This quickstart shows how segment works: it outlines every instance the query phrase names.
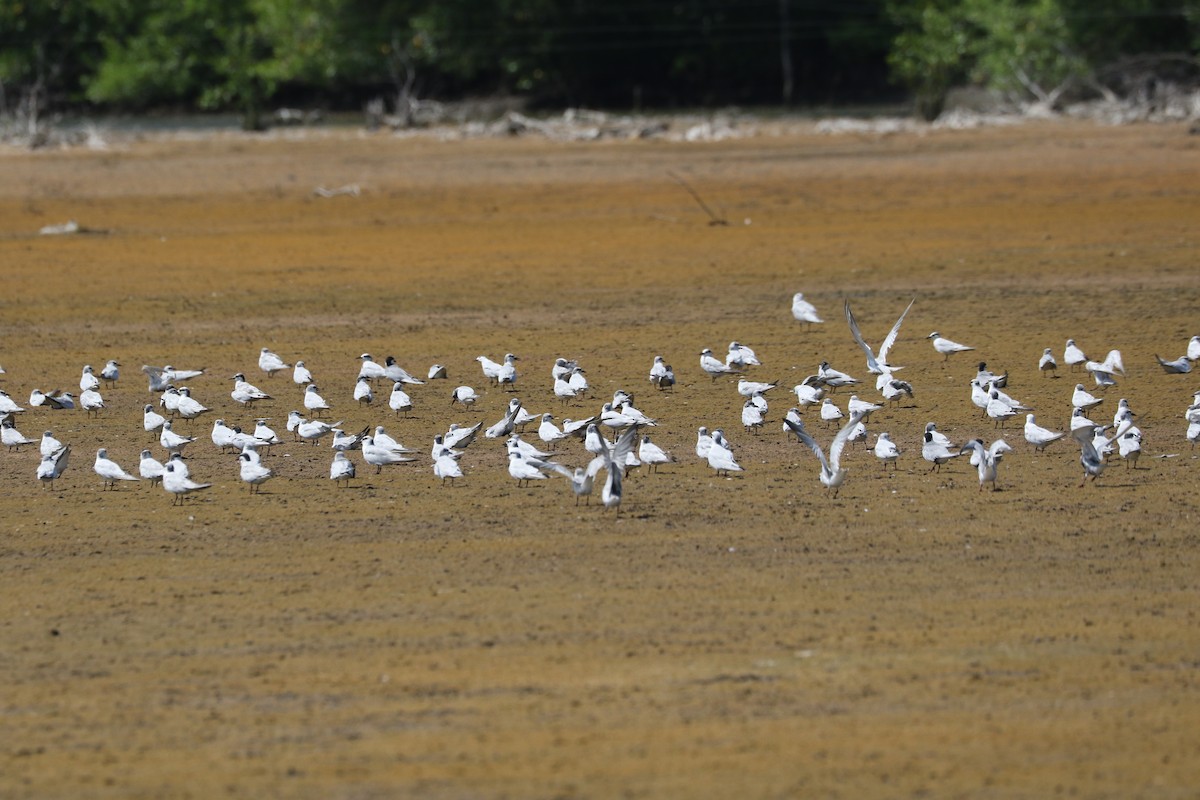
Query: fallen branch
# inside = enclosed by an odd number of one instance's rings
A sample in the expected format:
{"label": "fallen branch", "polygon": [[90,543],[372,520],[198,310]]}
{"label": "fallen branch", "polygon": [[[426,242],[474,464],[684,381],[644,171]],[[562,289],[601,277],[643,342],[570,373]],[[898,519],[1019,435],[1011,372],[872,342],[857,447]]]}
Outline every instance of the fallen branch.
{"label": "fallen branch", "polygon": [[711,226],[722,225],[720,226],[728,225],[728,221],[714,213],[695,190],[682,178],[673,172],[668,170],[667,174],[687,191],[705,212],[709,216],[710,220],[708,224]]}

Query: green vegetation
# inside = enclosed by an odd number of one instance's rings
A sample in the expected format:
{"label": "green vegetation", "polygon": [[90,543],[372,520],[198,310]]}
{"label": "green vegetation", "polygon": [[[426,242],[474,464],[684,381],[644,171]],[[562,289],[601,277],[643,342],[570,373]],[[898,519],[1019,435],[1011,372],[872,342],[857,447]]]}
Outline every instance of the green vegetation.
{"label": "green vegetation", "polygon": [[290,102],[355,109],[371,98],[385,96],[400,114],[418,97],[454,98],[472,94],[517,94],[544,105],[615,107],[798,103],[808,105],[870,101],[910,93],[923,117],[937,116],[951,87],[974,83],[1022,100],[1053,105],[1075,92],[1121,93],[1157,77],[1195,79],[1200,48],[1200,0],[640,0],[262,0],[91,0],[0,0],[0,112],[21,109],[35,117],[46,110],[86,106],[141,110],[160,107],[239,110],[246,128],[262,127],[264,107]]}

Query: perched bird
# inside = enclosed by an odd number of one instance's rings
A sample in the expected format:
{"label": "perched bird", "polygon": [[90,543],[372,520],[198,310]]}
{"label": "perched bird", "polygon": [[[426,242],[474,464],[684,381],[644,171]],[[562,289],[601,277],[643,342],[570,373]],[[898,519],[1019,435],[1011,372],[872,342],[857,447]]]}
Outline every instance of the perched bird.
{"label": "perched bird", "polygon": [[985,385],[991,384],[993,388],[1002,389],[1006,387],[1008,378],[1008,372],[998,375],[989,370],[985,361],[978,362],[978,370],[975,378],[981,385]]}
{"label": "perched bird", "polygon": [[844,418],[844,413],[829,398],[825,398],[820,407],[820,415],[821,419],[826,425],[835,422]]}
{"label": "perched bird", "polygon": [[358,377],[364,376],[372,380],[374,380],[386,377],[386,372],[384,367],[373,360],[373,357],[368,353],[364,353],[359,356],[361,363]]}
{"label": "perched bird", "polygon": [[998,464],[1002,458],[1003,453],[1012,451],[1010,447],[1003,439],[996,440],[990,447],[985,449],[983,440],[975,439],[963,446],[961,452],[973,451],[976,459],[979,478],[979,488],[981,492],[985,483],[991,483],[993,492],[997,490]]}
{"label": "perched bird", "polygon": [[[374,400],[370,379],[364,376],[359,376],[356,381],[353,392],[353,396],[356,401],[369,406]],[[398,382],[395,386],[401,386]]]}
{"label": "perched bird", "polygon": [[249,492],[252,494],[261,492],[261,485],[275,475],[274,470],[263,465],[248,452],[243,452],[239,455],[241,480],[249,485]]}
{"label": "perched bird", "polygon": [[793,387],[793,391],[797,397],[798,406],[807,406],[814,405],[821,402],[825,395],[825,390],[820,386],[821,381],[818,375],[809,375],[800,383]]}
{"label": "perched bird", "polygon": [[[43,392],[38,388],[34,388],[30,394],[28,405],[32,407],[53,406],[50,400],[50,396]],[[11,399],[8,394],[0,391],[0,413],[19,413],[25,410],[16,405]]]}
{"label": "perched bird", "polygon": [[481,355],[475,358],[480,364],[484,377],[491,383],[497,383],[502,365],[485,356]]}
{"label": "perched bird", "polygon": [[761,362],[752,349],[733,340],[729,346],[725,362],[727,366],[733,367],[741,369],[747,366],[760,366]]}
{"label": "perched bird", "polygon": [[831,367],[827,361],[822,361],[818,368],[817,376],[819,381],[831,389],[852,385],[860,383],[860,381],[843,372],[837,370]]}
{"label": "perched bird", "polygon": [[1034,446],[1036,452],[1042,452],[1050,444],[1066,436],[1066,432],[1055,432],[1040,426],[1036,423],[1034,413],[1026,414],[1026,420],[1024,428],[1024,435],[1027,442]]}
{"label": "perched bird", "polygon": [[[504,362],[501,366],[497,376],[497,384],[506,387],[513,387],[518,377],[518,373],[514,362],[521,359],[509,352],[505,357]],[[513,389],[509,388],[507,390],[511,391]]]}
{"label": "perched bird", "polygon": [[[0,415],[21,413],[26,410],[21,407],[14,401],[13,401],[6,391],[0,390]],[[33,403],[34,394],[45,396],[41,392],[35,389],[31,396],[30,405],[37,405],[40,403]]]}
{"label": "perched bird", "polygon": [[451,423],[448,430],[444,435],[445,445],[451,448],[465,448],[473,442],[478,431],[482,426],[482,421],[473,426],[465,427],[460,426],[456,423]]}
{"label": "perched bird", "polygon": [[706,348],[700,352],[700,363],[701,369],[707,373],[714,381],[722,375],[735,374],[740,370],[734,367],[728,366],[713,356],[711,349]]}
{"label": "perched bird", "polygon": [[565,404],[576,397],[576,390],[570,384],[569,376],[563,375],[554,379],[553,388],[554,395]]}
{"label": "perched bird", "polygon": [[874,449],[875,456],[880,459],[883,465],[884,470],[886,471],[888,464],[891,463],[894,469],[898,471],[898,457],[901,453],[898,447],[890,438],[890,433],[883,432],[878,435]]}
{"label": "perched bird", "polygon": [[415,461],[415,459],[393,449],[376,445],[372,437],[366,437],[362,443],[362,452],[364,461],[376,467],[376,474],[380,474],[384,466]]}
{"label": "perched bird", "polygon": [[69,463],[70,445],[65,445],[49,454],[44,454],[37,470],[37,479],[42,482],[44,489],[48,486],[52,487],[54,481],[58,479],[65,471]]}
{"label": "perched bird", "polygon": [[709,451],[713,445],[713,440],[710,435],[707,427],[702,426],[698,428],[697,442],[695,448],[695,452],[698,458],[702,460],[707,460],[707,456]]}
{"label": "perched bird", "polygon": [[1200,335],[1190,337],[1190,339],[1187,346],[1186,355],[1188,359],[1193,361],[1200,360]]}
{"label": "perched bird", "polygon": [[1131,428],[1117,439],[1118,451],[1127,468],[1131,467],[1137,469],[1136,465],[1140,455],[1142,437],[1140,431]]}
{"label": "perched bird", "polygon": [[153,436],[155,432],[160,430],[166,418],[156,412],[151,404],[145,404],[143,411],[143,426],[145,431]]}
{"label": "perched bird", "polygon": [[270,395],[264,392],[246,381],[244,374],[240,372],[231,377],[234,382],[234,387],[231,392],[231,396],[233,400],[241,404],[249,406],[257,401],[273,399]]}
{"label": "perched bird", "polygon": [[1103,398],[1097,398],[1086,391],[1082,383],[1080,383],[1075,386],[1071,401],[1074,408],[1082,409],[1085,411],[1103,402]]}
{"label": "perched bird", "polygon": [[44,405],[57,410],[74,410],[76,407],[75,397],[72,393],[55,390],[52,394],[46,395]]}
{"label": "perched bird", "polygon": [[309,384],[313,383],[313,377],[311,372],[306,366],[304,361],[297,361],[294,366],[293,371],[293,382],[303,390]]}
{"label": "perched bird", "polygon": [[226,425],[224,419],[219,418],[214,421],[213,428],[210,435],[213,444],[224,452],[231,448],[241,449],[241,445],[234,443],[235,431]]}
{"label": "perched bird", "polygon": [[347,433],[339,428],[332,429],[333,437],[330,449],[345,451],[360,449],[363,441],[369,434],[369,426],[356,433]]}
{"label": "perched bird", "polygon": [[718,429],[713,433],[712,444],[707,451],[706,459],[710,467],[714,469],[719,478],[723,472],[727,478],[730,472],[741,472],[745,470],[737,463],[732,450],[724,438],[722,430]]}
{"label": "perched bird", "polygon": [[964,451],[960,449],[955,449],[948,439],[928,426],[923,437],[922,456],[925,460],[931,462],[934,466],[930,468],[931,473],[935,468],[940,472],[941,466],[954,458],[961,456]]}
{"label": "perched bird", "polygon": [[485,430],[485,437],[493,439],[501,438],[505,438],[515,430],[516,426],[515,421],[521,410],[521,403],[519,399],[514,398],[509,401],[507,409],[503,417],[496,423]]}
{"label": "perched bird", "polygon": [[882,409],[880,405],[861,400],[855,395],[851,395],[847,403],[847,413],[853,416],[856,415],[863,421],[867,421],[872,413]]}
{"label": "perched bird", "polygon": [[16,429],[13,420],[5,418],[0,426],[0,440],[9,451],[19,452],[21,446],[27,445],[36,444],[37,440],[28,439]]}
{"label": "perched bird", "polygon": [[441,480],[443,486],[448,479],[452,482],[464,476],[460,466],[451,449],[443,446],[434,458],[433,470],[436,477]]}
{"label": "perched bird", "polygon": [[349,481],[355,477],[356,470],[354,462],[349,459],[344,451],[336,451],[330,469],[330,479],[334,481],[336,486],[341,486],[343,483],[347,488],[349,485]]}
{"label": "perched bird", "polygon": [[[403,445],[400,441],[386,432],[383,425],[377,425],[374,430],[373,438],[375,446],[389,449],[402,454],[410,454],[416,451]],[[367,429],[363,429],[365,434]]]}
{"label": "perched bird", "polygon": [[1003,427],[1005,421],[1018,414],[1018,409],[1004,400],[998,390],[992,389],[989,393],[989,400],[985,409],[987,416],[995,421],[998,426]]}
{"label": "perched bird", "polygon": [[108,360],[100,373],[100,377],[108,388],[115,388],[116,383],[119,379],[120,373],[119,369],[120,365],[116,360]]}
{"label": "perched bird", "polygon": [[159,439],[160,445],[170,453],[181,453],[184,448],[189,444],[195,441],[195,437],[190,437],[179,435],[172,430],[173,422],[167,419],[162,425]]}
{"label": "perched bird", "polygon": [[518,488],[529,485],[530,480],[545,480],[548,476],[537,467],[525,459],[522,453],[518,450],[510,450],[508,454],[508,469],[510,476],[516,479]]}
{"label": "perched bird", "polygon": [[305,391],[303,402],[306,409],[310,412],[313,417],[320,417],[323,412],[330,410],[330,406],[320,394],[319,389],[315,384],[309,384]]}
{"label": "perched bird", "polygon": [[638,458],[648,467],[647,472],[657,472],[659,465],[666,463],[674,463],[675,459],[669,453],[665,451],[651,440],[649,435],[643,435],[638,450]]}
{"label": "perched bird", "polygon": [[163,475],[165,471],[165,466],[154,458],[149,449],[144,449],[141,453],[139,465],[139,473],[142,479],[151,481],[151,486],[161,483]]}
{"label": "perched bird", "polygon": [[469,408],[473,406],[480,398],[473,388],[469,386],[464,385],[456,388],[451,395],[451,406],[455,403],[461,403]]}
{"label": "perched bird", "polygon": [[302,417],[296,425],[294,432],[300,439],[309,441],[315,446],[320,438],[328,434],[335,428],[341,425],[341,421],[331,424],[325,422],[320,420],[304,420]]}
{"label": "perched bird", "polygon": [[941,336],[939,332],[935,331],[925,338],[932,340],[932,345],[937,352],[944,355],[944,362],[948,360],[949,356],[955,353],[974,350],[975,348],[960,344]]}
{"label": "perched bird", "polygon": [[178,504],[183,505],[188,494],[210,488],[213,484],[209,483],[200,484],[194,481],[180,469],[178,463],[173,460],[165,465],[163,477],[161,483],[164,490],[173,495],[172,505]]}
{"label": "perched bird", "polygon": [[211,410],[202,404],[191,396],[189,388],[185,386],[177,390],[177,397],[174,410],[181,417],[185,419],[193,419]]}
{"label": "perched bird", "polygon": [[427,377],[429,380],[442,379],[447,379],[448,375],[446,366],[444,365],[436,363],[430,366]]}
{"label": "perched bird", "polygon": [[1166,360],[1155,354],[1155,358],[1163,369],[1168,374],[1185,374],[1192,372],[1192,365],[1187,355],[1182,356],[1172,361]]}
{"label": "perched bird", "polygon": [[914,391],[911,383],[905,381],[893,379],[889,379],[881,388],[881,393],[886,402],[894,402],[898,405],[906,395],[911,400],[914,396]]}
{"label": "perched bird", "polygon": [[823,321],[819,316],[814,305],[803,298],[803,293],[798,292],[793,295],[792,302],[792,315],[796,321],[806,323],[809,325],[816,323],[822,323]]}
{"label": "perched bird", "polygon": [[42,436],[39,445],[39,450],[42,457],[50,456],[62,449],[65,445],[58,440],[53,436],[51,431],[45,430]]}
{"label": "perched bird", "polygon": [[81,392],[92,390],[96,390],[100,388],[100,380],[94,373],[92,365],[88,364],[83,367],[81,377],[79,384]]}
{"label": "perched bird", "polygon": [[576,396],[580,396],[588,392],[589,386],[584,369],[577,366],[571,372],[568,381],[570,388],[574,391]]}
{"label": "perched bird", "polygon": [[891,372],[900,368],[888,365],[888,356],[897,339],[901,326],[907,314],[915,302],[915,297],[905,309],[881,344],[878,355],[874,354],[871,348],[862,337],[859,327],[852,313],[848,300],[844,301],[844,312],[852,335],[856,342],[864,352],[867,360],[868,372],[878,375]]}
{"label": "perched bird", "polygon": [[763,394],[778,386],[778,381],[768,383],[743,379],[739,379],[737,386],[738,394],[744,397],[750,397],[756,393]]}
{"label": "perched bird", "polygon": [[758,433],[765,422],[764,413],[762,409],[755,403],[753,399],[748,399],[743,406],[741,418],[742,423],[747,432],[751,432]]}
{"label": "perched bird", "polygon": [[1063,358],[1063,362],[1073,371],[1077,367],[1082,365],[1089,360],[1085,353],[1077,346],[1074,339],[1067,339],[1064,349]]}
{"label": "perched bird", "polygon": [[792,407],[785,413],[785,417],[781,427],[787,437],[794,434],[788,422],[798,423],[802,421],[798,407]]}
{"label": "perched bird", "polygon": [[1057,377],[1056,372],[1058,364],[1053,355],[1051,348],[1047,347],[1040,358],[1038,364],[1038,368],[1042,375],[1050,374],[1053,377]]}
{"label": "perched bird", "polygon": [[610,450],[614,444],[603,437],[599,431],[598,424],[591,423],[587,426],[584,438],[584,445],[586,450],[595,455],[603,453],[606,448]]}
{"label": "perched bird", "polygon": [[862,421],[860,416],[852,414],[847,422],[835,437],[830,445],[828,459],[820,446],[804,428],[802,424],[791,423],[790,427],[801,442],[811,449],[820,461],[821,469],[819,477],[821,482],[827,489],[833,489],[833,498],[836,498],[847,476],[847,470],[841,467],[840,462],[844,448],[856,428]]}
{"label": "perched bird", "polygon": [[656,355],[649,372],[649,381],[658,386],[659,379],[665,374],[667,367],[665,360],[661,355]]}
{"label": "perched bird", "polygon": [[568,435],[562,431],[553,424],[553,414],[543,413],[538,430],[538,435],[541,440],[548,444],[567,438]]}
{"label": "perched bird", "polygon": [[268,377],[272,377],[275,373],[289,368],[291,365],[286,363],[276,354],[266,347],[263,347],[260,352],[258,363],[260,370],[266,372]]}
{"label": "perched bird", "polygon": [[270,418],[257,418],[256,424],[253,434],[253,438],[258,442],[260,446],[268,448],[281,442],[276,433],[266,425]]}
{"label": "perched bird", "polygon": [[121,468],[116,462],[109,458],[105,448],[100,448],[97,452],[93,467],[95,472],[104,480],[104,490],[115,489],[118,481],[139,481],[139,478],[130,474]]}
{"label": "perched bird", "polygon": [[384,376],[394,382],[409,384],[423,385],[425,381],[416,378],[409,373],[398,364],[393,356],[389,356],[385,359]]}

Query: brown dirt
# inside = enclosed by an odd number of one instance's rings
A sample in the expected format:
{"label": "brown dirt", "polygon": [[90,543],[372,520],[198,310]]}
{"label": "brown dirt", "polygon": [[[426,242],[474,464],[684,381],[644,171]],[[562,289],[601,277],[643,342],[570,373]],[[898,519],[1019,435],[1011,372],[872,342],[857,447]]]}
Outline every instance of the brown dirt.
{"label": "brown dirt", "polygon": [[[1200,140],[1180,126],[1106,128],[1043,123],[1011,129],[876,137],[794,135],[704,144],[404,140],[361,135],[130,141],[105,152],[0,153],[1,385],[21,402],[33,387],[75,389],[81,365],[119,358],[124,374],[102,418],[32,409],[17,421],[28,436],[48,427],[73,446],[72,467],[52,491],[36,485],[36,452],[0,453],[0,666],[0,795],[7,797],[616,797],[1194,797],[1200,781],[1197,465],[1181,420],[1197,380],[1162,374],[1151,354],[1178,357],[1197,324]],[[430,472],[428,444],[450,421],[496,420],[509,396],[491,389],[475,414],[447,404],[454,384],[483,386],[474,356],[521,355],[520,395],[530,409],[580,418],[622,386],[662,425],[654,434],[681,462],[661,474],[631,478],[621,516],[575,505],[563,480],[517,490],[496,442],[480,440],[466,452],[464,485],[441,489]],[[1097,417],[1128,396],[1146,431],[1143,470],[1117,465],[1080,490],[1077,446],[1059,443],[1037,456],[1011,425],[999,492],[982,492],[966,463],[929,475],[918,449],[928,419],[957,440],[998,435],[967,400],[974,357],[941,362],[922,338],[933,329],[971,345],[1049,425],[1066,425],[1073,375],[1043,380],[1033,368],[1042,349],[1073,337],[1094,354],[1119,346],[1130,370]],[[698,350],[743,340],[765,361],[755,376],[793,386],[822,360],[867,378],[839,310],[850,297],[868,340],[877,342],[912,296],[917,301],[894,352],[917,399],[872,420],[907,449],[898,474],[885,476],[869,451],[849,452],[850,478],[835,500],[817,483],[817,461],[778,429],[789,398],[781,386],[761,435],[743,433],[734,386],[699,373]],[[299,399],[286,374],[267,380],[255,365],[262,345],[309,364],[351,429],[381,423],[422,452],[419,460],[337,491],[327,478],[330,449],[288,444],[267,458],[281,475],[252,498],[207,438],[213,416],[244,424],[267,412],[278,429]],[[146,484],[105,493],[90,466],[95,447],[136,468],[146,392],[139,365],[207,366],[193,390],[214,412],[193,423],[192,474],[216,485],[181,509]],[[414,373],[445,362],[452,380],[414,388],[414,418],[352,407],[351,388],[361,352],[395,356]],[[726,429],[747,472],[721,480],[691,455],[697,425]],[[556,355],[580,358],[595,388],[588,402],[561,410],[550,395],[549,366]],[[229,400],[229,376],[239,369],[280,398],[251,413]],[[828,323],[806,331],[789,318],[790,295],[799,289],[824,311]],[[644,377],[655,353],[673,363],[681,383],[672,394],[650,391]],[[713,227],[667,170],[683,175],[732,224]],[[35,231],[70,218],[102,233],[48,238]],[[313,187],[361,183],[361,197],[315,198]],[[586,460],[576,445],[561,456],[573,466]]]}

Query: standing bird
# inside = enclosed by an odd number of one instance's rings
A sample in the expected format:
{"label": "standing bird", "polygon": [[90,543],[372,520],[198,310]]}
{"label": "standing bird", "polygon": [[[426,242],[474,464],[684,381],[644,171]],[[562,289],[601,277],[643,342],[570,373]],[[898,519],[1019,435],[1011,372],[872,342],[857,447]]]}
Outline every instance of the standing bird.
{"label": "standing bird", "polygon": [[1034,446],[1036,452],[1042,452],[1050,444],[1066,436],[1066,432],[1058,432],[1049,430],[1036,424],[1035,415],[1031,413],[1026,415],[1026,420],[1024,428],[1024,435],[1027,442]]}
{"label": "standing bird", "polygon": [[650,435],[644,435],[638,449],[638,457],[644,464],[648,465],[648,473],[658,471],[658,465],[666,463],[675,463],[674,457],[650,440]]}
{"label": "standing bird", "polygon": [[149,449],[144,449],[141,453],[139,465],[139,473],[142,479],[149,480],[152,486],[160,484],[165,470],[165,466],[160,462],[154,459]]}
{"label": "standing bird", "polygon": [[789,427],[802,443],[809,447],[819,459],[821,467],[820,480],[825,487],[834,491],[832,497],[836,498],[839,491],[847,476],[847,470],[841,467],[840,460],[846,444],[857,427],[862,421],[859,415],[852,414],[847,422],[835,437],[829,448],[828,459],[821,447],[804,428],[802,423],[789,423]]}
{"label": "standing bird", "polygon": [[349,459],[344,451],[336,451],[330,469],[330,479],[334,481],[336,486],[349,486],[349,481],[355,477],[356,470],[354,462]]}
{"label": "standing bird", "polygon": [[21,446],[33,444],[37,444],[37,440],[28,439],[16,429],[13,421],[6,418],[0,426],[0,442],[11,451],[19,452]]}
{"label": "standing bird", "polygon": [[171,454],[180,453],[189,444],[195,441],[195,437],[188,437],[179,435],[172,430],[173,423],[168,419],[162,424],[159,441],[161,446]]}
{"label": "standing bird", "polygon": [[81,392],[92,390],[96,390],[100,388],[100,380],[94,373],[92,365],[88,364],[83,367],[82,373],[79,385]]}
{"label": "standing bird", "polygon": [[310,384],[306,387],[303,403],[306,409],[310,412],[313,417],[320,417],[323,412],[330,410],[330,406],[319,393],[319,388],[314,384]]}
{"label": "standing bird", "polygon": [[844,418],[844,414],[830,398],[825,398],[820,407],[820,415],[822,422],[826,424],[832,423]]}
{"label": "standing bird", "polygon": [[433,469],[435,476],[440,479],[443,486],[448,479],[453,486],[454,480],[464,477],[461,468],[453,451],[443,445],[437,449],[434,459]]}
{"label": "standing bird", "polygon": [[130,474],[124,470],[114,461],[108,458],[106,448],[99,448],[94,463],[94,471],[104,480],[104,490],[115,489],[118,481],[139,481],[139,478]]}
{"label": "standing bird", "polygon": [[353,392],[354,399],[358,402],[369,406],[374,400],[370,379],[365,376],[359,376],[356,381]]}
{"label": "standing bird", "polygon": [[729,346],[725,362],[727,366],[738,368],[743,368],[747,366],[760,366],[761,362],[751,348],[743,345],[736,341],[732,341]]}
{"label": "standing bird", "polygon": [[[1081,446],[1080,462],[1084,471],[1084,476],[1080,484],[1081,488],[1085,485],[1089,476],[1095,481],[1103,471],[1106,465],[1103,451],[1130,429],[1132,423],[1126,423],[1111,437],[1106,438],[1101,435],[1097,437],[1093,434],[1094,429],[1089,427],[1081,427],[1073,430],[1072,435]],[[1095,445],[1098,441],[1100,446]]]}
{"label": "standing bird", "polygon": [[1056,372],[1058,365],[1052,352],[1051,348],[1047,347],[1040,358],[1038,364],[1038,368],[1044,377],[1048,373],[1053,377],[1057,377]]}
{"label": "standing bird", "polygon": [[473,406],[478,400],[479,396],[472,387],[464,385],[456,388],[451,395],[451,406],[455,403],[461,403],[469,408]]}
{"label": "standing bird", "polygon": [[898,457],[901,453],[898,447],[890,438],[890,433],[883,432],[878,435],[874,450],[876,457],[880,459],[883,465],[883,469],[886,471],[888,464],[892,464],[894,470],[898,471]]}
{"label": "standing bird", "polygon": [[289,368],[291,365],[286,363],[276,354],[266,347],[263,347],[260,352],[258,363],[259,368],[263,371],[267,373],[268,378],[272,377],[275,373]]}
{"label": "standing bird", "polygon": [[416,378],[409,373],[397,363],[394,357],[389,355],[385,360],[385,365],[384,369],[385,377],[395,382],[422,385],[426,382]]}
{"label": "standing bird", "polygon": [[1002,458],[1003,453],[1011,451],[1011,447],[1002,439],[997,440],[986,450],[982,439],[975,439],[963,446],[961,452],[974,451],[973,461],[977,460],[977,466],[979,478],[979,490],[982,491],[984,484],[991,482],[993,491],[997,491],[998,464]]}
{"label": "standing bird", "polygon": [[145,404],[143,411],[143,426],[145,431],[153,436],[156,431],[160,430],[166,418],[156,412],[151,404]]}
{"label": "standing bird", "polygon": [[273,469],[263,466],[257,457],[257,453],[243,451],[239,456],[241,480],[249,485],[249,493],[260,493],[262,485],[276,474]]}
{"label": "standing bird", "polygon": [[294,366],[292,379],[294,383],[303,390],[309,384],[313,383],[313,377],[311,372],[306,366],[304,361],[297,361]]}
{"label": "standing bird", "polygon": [[706,348],[700,352],[700,366],[714,381],[722,375],[735,374],[739,372],[737,368],[729,366],[714,357],[710,348]]}
{"label": "standing bird", "polygon": [[1192,336],[1187,345],[1186,355],[1189,360],[1195,361],[1200,360],[1200,335]]}
{"label": "standing bird", "polygon": [[940,473],[941,466],[950,460],[964,454],[961,449],[955,450],[947,438],[928,426],[923,438],[922,457],[934,465],[929,471],[932,472],[935,468]]}
{"label": "standing bird", "polygon": [[932,340],[932,344],[935,350],[944,356],[944,362],[948,360],[949,356],[955,353],[975,350],[976,348],[960,344],[941,336],[939,332],[935,331],[925,338]]}
{"label": "standing bird", "polygon": [[389,396],[389,407],[394,411],[397,416],[402,412],[407,419],[408,412],[413,408],[413,402],[410,396],[404,390],[404,383],[399,381],[394,383],[393,388]]}
{"label": "standing bird", "polygon": [[365,376],[372,380],[374,380],[386,377],[386,371],[384,367],[373,360],[373,357],[368,353],[364,353],[359,356],[361,364],[358,376]]}
{"label": "standing bird", "polygon": [[43,482],[43,487],[52,486],[54,481],[60,477],[66,469],[69,463],[70,445],[65,445],[52,453],[43,455],[36,474],[39,481]]}
{"label": "standing bird", "polygon": [[231,377],[234,382],[234,387],[231,393],[232,399],[241,404],[250,406],[257,401],[273,399],[270,395],[264,392],[246,381],[244,373],[240,372]]}
{"label": "standing bird", "polygon": [[100,373],[100,378],[104,381],[106,388],[114,388],[119,378],[120,373],[119,369],[120,365],[116,360],[108,360]]}
{"label": "standing bird", "polygon": [[396,450],[380,446],[375,444],[373,437],[367,437],[362,442],[362,448],[363,458],[366,463],[376,466],[376,474],[381,474],[383,466],[411,462],[415,460]]}
{"label": "standing bird", "polygon": [[1072,404],[1074,408],[1081,409],[1085,411],[1103,402],[1103,398],[1097,398],[1086,391],[1082,383],[1078,383],[1075,388],[1072,395]]}
{"label": "standing bird", "polygon": [[183,505],[188,494],[210,488],[213,484],[209,483],[200,484],[192,480],[188,474],[181,469],[178,462],[173,460],[165,466],[161,484],[164,490],[173,495],[172,505]]}
{"label": "standing bird", "polygon": [[799,322],[805,323],[810,326],[815,323],[823,323],[814,305],[806,300],[805,300],[802,292],[798,292],[793,295],[791,308],[794,319]]}
{"label": "standing bird", "polygon": [[481,355],[475,358],[480,364],[484,377],[491,383],[496,383],[499,377],[502,365],[485,356]]}
{"label": "standing bird", "polygon": [[1064,349],[1063,357],[1063,361],[1072,371],[1089,360],[1085,353],[1077,346],[1074,339],[1067,339]]}
{"label": "standing bird", "polygon": [[1117,442],[1119,455],[1124,461],[1127,468],[1131,467],[1137,469],[1136,465],[1140,456],[1141,448],[1141,433],[1135,428],[1129,430],[1118,438]]}

